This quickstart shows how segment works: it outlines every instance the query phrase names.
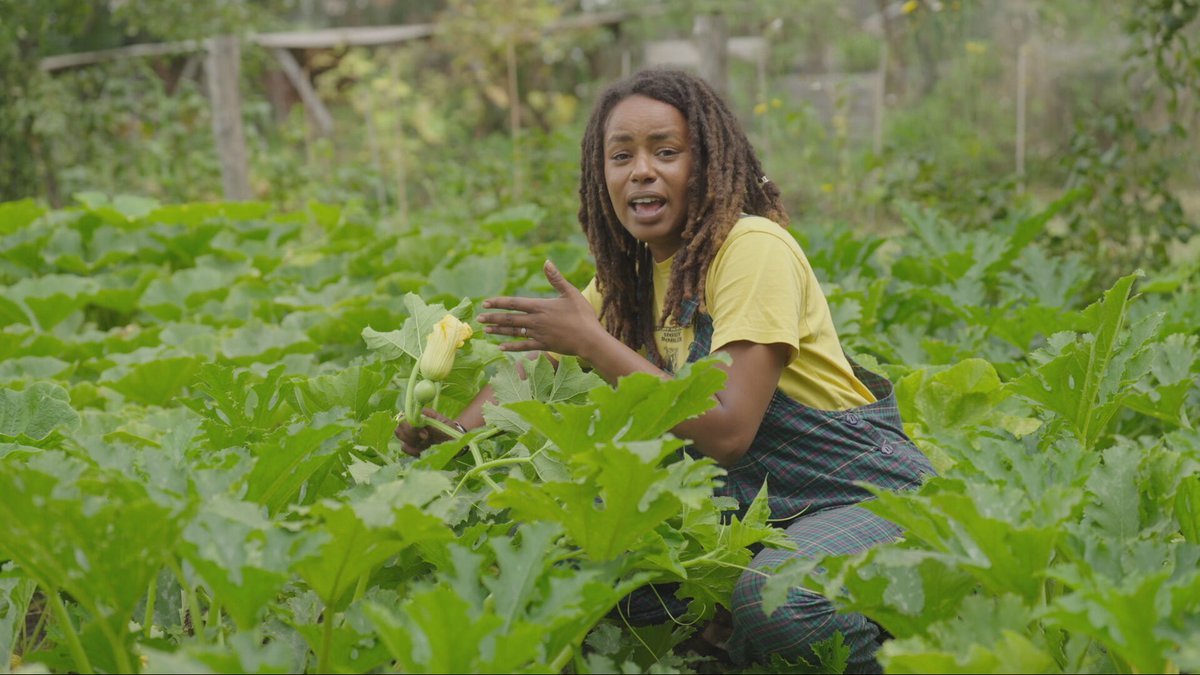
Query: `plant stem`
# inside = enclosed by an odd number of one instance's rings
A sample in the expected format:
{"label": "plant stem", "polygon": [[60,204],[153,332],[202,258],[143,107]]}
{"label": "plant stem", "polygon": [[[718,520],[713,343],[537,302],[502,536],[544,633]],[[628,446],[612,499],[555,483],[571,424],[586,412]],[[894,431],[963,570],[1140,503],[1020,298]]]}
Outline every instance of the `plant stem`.
{"label": "plant stem", "polygon": [[719,560],[713,558],[719,551],[713,551],[702,556],[679,563],[682,568],[687,569],[702,563],[709,563],[719,566],[733,568],[767,577],[771,576],[767,572],[746,566]]}
{"label": "plant stem", "polygon": [[476,466],[468,472],[479,472],[486,483],[495,491],[499,491],[499,485],[486,473],[482,472],[487,463],[483,459],[474,439],[468,445]]}
{"label": "plant stem", "polygon": [[187,597],[188,610],[191,616],[191,623],[193,636],[197,638],[199,642],[203,644],[207,642],[203,626],[200,622],[201,615],[199,601],[194,587],[190,585],[187,581],[180,564],[172,558],[169,563],[171,568],[185,592]]}
{"label": "plant stem", "polygon": [[434,418],[425,418],[422,424],[432,427],[437,430],[456,440],[461,438],[465,435],[456,429]]}
{"label": "plant stem", "polygon": [[405,410],[405,417],[410,425],[418,428],[425,425],[425,420],[421,412],[420,407],[415,400],[415,389],[419,376],[419,368],[417,363],[414,363],[407,385],[404,404]]}
{"label": "plant stem", "polygon": [[45,639],[39,640],[38,636],[42,634],[42,630],[50,613],[50,609],[43,604],[36,623],[32,632],[27,633],[19,646],[21,654],[26,654],[35,650],[41,643]]}
{"label": "plant stem", "polygon": [[577,643],[581,643],[592,627],[588,626],[573,640],[563,647],[550,664],[549,671],[556,673],[561,672],[576,653],[576,647]]}
{"label": "plant stem", "polygon": [[330,673],[330,654],[332,649],[333,633],[333,619],[331,608],[327,605],[324,609],[323,613],[322,638],[318,660],[317,672],[322,673]]}
{"label": "plant stem", "polygon": [[210,601],[205,623],[205,628],[206,632],[210,629],[215,629],[218,635],[220,634],[220,627],[221,609],[217,598],[214,594],[210,599]]}
{"label": "plant stem", "polygon": [[370,575],[370,571],[363,573],[360,577],[353,597],[353,601],[359,600],[364,594],[366,590]]}
{"label": "plant stem", "polygon": [[[501,466],[528,463],[532,461],[531,457],[512,457],[498,459],[480,463],[466,472],[451,494],[452,496],[458,492],[468,479],[489,469]],[[484,477],[494,489],[498,489],[498,485],[493,482],[485,472]]]}
{"label": "plant stem", "polygon": [[146,607],[143,623],[143,634],[146,639],[151,639],[152,628],[153,624],[157,589],[157,572],[150,580],[147,596]]}
{"label": "plant stem", "polygon": [[124,621],[119,622],[120,631],[115,633],[107,622],[102,619],[98,621],[98,625],[108,642],[113,652],[117,667],[117,672],[126,673],[133,673],[134,671],[131,663],[129,659],[129,654],[125,648],[126,641],[124,638],[127,634],[127,628]]}
{"label": "plant stem", "polygon": [[[489,438],[500,433],[500,429],[490,428],[471,439],[468,443],[468,447],[476,466],[465,474],[463,480],[470,476],[477,474],[489,467],[515,463],[512,459],[485,462],[477,445],[479,441]],[[424,423],[443,433],[452,439],[457,440],[463,438],[465,434],[434,418],[425,418]],[[500,487],[488,474],[482,473],[483,479],[493,490],[499,491]],[[452,494],[457,493],[462,484],[461,482]],[[516,458],[522,461],[528,461],[530,458]]]}
{"label": "plant stem", "polygon": [[91,675],[94,671],[83,648],[78,635],[62,602],[57,589],[47,589],[47,599],[62,625],[68,649],[80,673]]}

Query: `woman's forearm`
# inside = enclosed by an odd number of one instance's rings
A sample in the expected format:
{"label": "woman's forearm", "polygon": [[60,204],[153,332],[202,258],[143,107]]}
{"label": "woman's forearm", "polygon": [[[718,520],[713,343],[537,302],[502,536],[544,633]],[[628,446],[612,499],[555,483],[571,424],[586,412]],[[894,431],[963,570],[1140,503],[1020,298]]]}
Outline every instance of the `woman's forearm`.
{"label": "woman's forearm", "polygon": [[[725,388],[714,396],[717,405],[701,415],[678,424],[672,431],[676,435],[691,441],[695,449],[724,466],[729,466],[737,462],[749,447],[760,424],[782,368],[782,360],[771,346],[740,343],[730,346],[729,352],[733,360],[739,362],[739,367],[721,366],[729,375]],[[664,379],[672,378],[670,374],[655,366],[640,354],[605,332],[602,336],[588,343],[585,352],[579,355],[589,361],[597,372],[613,385],[620,377],[642,371]]]}

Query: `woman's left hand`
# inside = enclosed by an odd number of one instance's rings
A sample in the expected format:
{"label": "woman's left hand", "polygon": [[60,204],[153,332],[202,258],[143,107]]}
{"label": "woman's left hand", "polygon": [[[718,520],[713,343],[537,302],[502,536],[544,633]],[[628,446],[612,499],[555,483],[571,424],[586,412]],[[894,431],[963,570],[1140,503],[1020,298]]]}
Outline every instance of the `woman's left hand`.
{"label": "woman's left hand", "polygon": [[508,336],[521,339],[501,344],[500,349],[507,351],[550,351],[560,354],[586,357],[586,353],[596,340],[607,335],[597,318],[591,305],[581,292],[568,282],[551,262],[547,261],[542,268],[546,278],[559,295],[549,298],[500,297],[487,300],[482,304],[485,309],[507,310],[511,311],[483,313],[477,317],[487,333]]}

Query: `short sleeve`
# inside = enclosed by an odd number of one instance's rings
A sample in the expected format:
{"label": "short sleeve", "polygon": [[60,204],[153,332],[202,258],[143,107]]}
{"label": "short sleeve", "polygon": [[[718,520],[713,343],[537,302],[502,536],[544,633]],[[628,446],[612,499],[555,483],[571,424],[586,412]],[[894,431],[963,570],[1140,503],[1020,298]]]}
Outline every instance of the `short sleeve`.
{"label": "short sleeve", "polygon": [[755,228],[732,233],[710,267],[707,283],[706,299],[714,330],[711,348],[715,350],[727,344],[742,340],[762,344],[784,343],[791,348],[789,359],[795,356],[802,342],[812,334],[812,327],[808,326],[805,299],[807,263],[797,243],[783,228],[774,225],[771,229]]}
{"label": "short sleeve", "polygon": [[582,294],[592,307],[596,316],[599,317],[602,307],[602,297],[598,289],[597,281],[594,277],[589,283],[581,292]]}

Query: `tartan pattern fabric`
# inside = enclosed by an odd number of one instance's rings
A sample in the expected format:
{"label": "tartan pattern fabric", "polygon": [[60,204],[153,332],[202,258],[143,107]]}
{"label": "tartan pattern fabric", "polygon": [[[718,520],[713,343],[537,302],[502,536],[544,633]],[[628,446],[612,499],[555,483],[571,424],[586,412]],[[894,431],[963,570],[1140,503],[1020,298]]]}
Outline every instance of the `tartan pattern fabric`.
{"label": "tartan pattern fabric", "polygon": [[[753,569],[771,570],[789,558],[858,553],[874,545],[896,539],[901,533],[898,527],[856,505],[873,497],[859,482],[891,490],[916,489],[925,476],[935,473],[929,461],[905,434],[890,381],[858,365],[846,355],[855,375],[874,394],[876,402],[844,411],[823,411],[804,406],[777,389],[748,452],[728,472],[716,494],[735,498],[743,514],[765,483],[772,519],[784,525],[797,550],[764,549],[757,554],[751,565]],[[730,656],[740,663],[763,660],[775,652],[786,658],[813,659],[811,645],[841,631],[851,652],[848,672],[879,670],[874,658],[879,628],[860,613],[838,613],[826,597],[793,588],[786,604],[768,617],[760,608],[764,574],[748,571],[739,578],[731,604],[735,629],[729,643]],[[644,624],[680,616],[687,606],[668,585],[641,590],[622,601],[620,610],[633,622]],[[689,363],[710,354],[713,327],[710,317],[697,311],[695,300],[685,303],[681,325],[694,321],[695,339],[689,350]]]}
{"label": "tartan pattern fabric", "polygon": [[[738,463],[729,469],[717,495],[733,497],[744,511],[766,482],[772,519],[783,522],[823,509],[858,503],[873,496],[859,482],[893,490],[918,487],[924,476],[935,473],[929,461],[906,436],[890,382],[857,364],[847,356],[855,374],[877,399],[874,403],[843,411],[822,411],[805,406],[776,389],[751,447]],[[696,311],[696,301],[686,302],[682,319],[694,321],[695,339],[689,350],[689,363],[709,354],[713,329],[710,317]]]}
{"label": "tartan pattern fabric", "polygon": [[[741,575],[735,587],[731,603],[734,630],[727,646],[731,657],[737,664],[765,660],[773,653],[793,662],[800,658],[816,664],[811,648],[812,643],[830,639],[839,630],[850,653],[847,672],[878,672],[880,668],[874,657],[880,632],[879,627],[860,613],[837,612],[829,600],[819,594],[796,588],[790,590],[786,603],[768,617],[762,609],[762,592],[767,576],[748,572]],[[769,572],[793,557],[806,558],[859,553],[875,545],[895,540],[902,533],[897,526],[857,505],[850,505],[822,510],[794,520],[786,529],[788,537],[798,548],[794,551],[766,548],[760,551],[750,564],[751,569]]]}

